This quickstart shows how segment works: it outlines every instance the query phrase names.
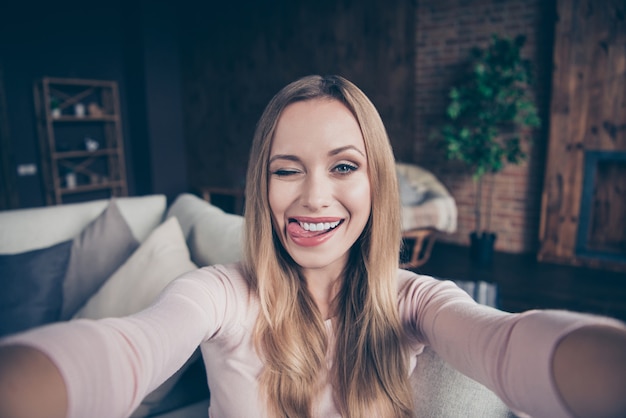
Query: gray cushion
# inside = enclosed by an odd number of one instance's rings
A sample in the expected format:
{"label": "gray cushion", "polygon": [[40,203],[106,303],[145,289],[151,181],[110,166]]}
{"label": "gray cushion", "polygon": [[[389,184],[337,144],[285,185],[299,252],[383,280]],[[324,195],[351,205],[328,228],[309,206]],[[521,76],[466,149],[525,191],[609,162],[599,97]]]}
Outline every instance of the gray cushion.
{"label": "gray cushion", "polygon": [[63,300],[61,320],[69,320],[102,285],[129,257],[139,245],[118,207],[115,200],[112,200],[104,212],[93,221],[73,240],[69,264],[63,286]]}
{"label": "gray cushion", "polygon": [[0,336],[6,335],[59,320],[62,300],[62,286],[68,263],[72,241],[66,241],[46,248],[10,255],[0,255],[0,285],[2,289],[0,293]]}
{"label": "gray cushion", "polygon": [[414,396],[415,416],[421,418],[509,418],[515,416],[503,402],[489,389],[459,372],[440,359],[436,353],[427,347],[417,358],[416,367],[410,378],[413,389]]}

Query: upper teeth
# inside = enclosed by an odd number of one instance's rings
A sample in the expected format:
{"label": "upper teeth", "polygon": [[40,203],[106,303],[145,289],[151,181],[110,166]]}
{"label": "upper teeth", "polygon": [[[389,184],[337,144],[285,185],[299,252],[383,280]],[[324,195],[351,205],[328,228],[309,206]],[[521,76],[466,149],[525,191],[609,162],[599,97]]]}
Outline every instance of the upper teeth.
{"label": "upper teeth", "polygon": [[310,231],[321,231],[330,229],[336,227],[340,222],[338,221],[334,221],[336,222],[314,223],[308,223],[300,222],[300,226],[305,230]]}

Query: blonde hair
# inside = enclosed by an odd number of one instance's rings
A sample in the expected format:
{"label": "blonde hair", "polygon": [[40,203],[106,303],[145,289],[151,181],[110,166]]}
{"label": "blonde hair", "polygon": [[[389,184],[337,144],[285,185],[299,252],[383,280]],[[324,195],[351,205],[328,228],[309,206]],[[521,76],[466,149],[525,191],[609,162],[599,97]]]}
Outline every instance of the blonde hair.
{"label": "blonde hair", "polygon": [[[400,216],[398,189],[393,155],[384,126],[373,104],[354,84],[339,76],[308,76],[286,85],[268,104],[258,123],[251,150],[247,178],[245,218],[245,268],[252,290],[258,294],[261,311],[255,326],[254,335],[255,347],[265,363],[259,383],[271,416],[310,417],[314,400],[327,378],[332,382],[335,401],[343,416],[350,417],[374,416],[393,417],[412,416],[412,399],[408,379],[408,370],[402,330],[397,309],[397,273],[400,244]],[[274,131],[282,111],[291,103],[315,99],[338,100],[350,110],[359,124],[365,143],[372,200],[370,217],[360,237],[353,246],[344,274],[345,280],[334,302],[336,316],[333,320],[335,337],[333,365],[328,376],[326,358],[329,343],[323,319],[307,288],[299,267],[287,254],[274,231],[268,198],[268,164]]]}

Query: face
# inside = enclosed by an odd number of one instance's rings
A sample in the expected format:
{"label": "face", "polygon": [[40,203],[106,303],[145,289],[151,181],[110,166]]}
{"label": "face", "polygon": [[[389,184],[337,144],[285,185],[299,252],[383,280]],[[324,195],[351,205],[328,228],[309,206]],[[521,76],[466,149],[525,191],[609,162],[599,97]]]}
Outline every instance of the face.
{"label": "face", "polygon": [[292,258],[306,271],[310,269],[325,269],[339,273],[346,265],[350,249],[362,232],[370,215],[371,199],[367,160],[364,142],[358,123],[350,111],[339,101],[327,99],[316,99],[294,103],[285,108],[278,121],[270,153],[269,172],[269,201],[276,231],[283,245]]}

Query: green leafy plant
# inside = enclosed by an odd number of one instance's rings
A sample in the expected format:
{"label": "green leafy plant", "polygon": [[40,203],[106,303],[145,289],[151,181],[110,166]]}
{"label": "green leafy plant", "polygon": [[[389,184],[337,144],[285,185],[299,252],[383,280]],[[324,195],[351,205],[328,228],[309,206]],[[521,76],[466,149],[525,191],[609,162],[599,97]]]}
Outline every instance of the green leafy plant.
{"label": "green leafy plant", "polygon": [[[541,126],[531,89],[532,79],[532,68],[529,60],[522,58],[521,51],[525,43],[525,36],[519,36],[514,39],[493,35],[489,46],[485,48],[476,48],[472,50],[470,66],[463,79],[450,89],[444,124],[437,131],[434,136],[438,139],[445,150],[448,159],[461,161],[469,168],[477,185],[475,208],[476,219],[475,232],[480,232],[483,226],[481,222],[481,208],[484,175],[498,173],[508,164],[519,164],[527,157],[522,148],[522,142],[530,139],[532,129]],[[489,231],[491,212],[491,203],[492,197],[490,192],[487,202],[487,219],[485,231]]]}

